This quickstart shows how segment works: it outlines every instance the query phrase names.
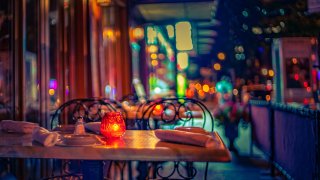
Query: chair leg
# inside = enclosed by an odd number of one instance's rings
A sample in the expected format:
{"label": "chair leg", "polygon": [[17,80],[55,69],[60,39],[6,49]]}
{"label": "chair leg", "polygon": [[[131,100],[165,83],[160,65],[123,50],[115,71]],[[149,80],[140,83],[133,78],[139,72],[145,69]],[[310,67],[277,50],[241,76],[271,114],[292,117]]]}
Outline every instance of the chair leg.
{"label": "chair leg", "polygon": [[128,161],[127,164],[128,162],[128,179],[131,180],[133,179],[132,170],[132,161]]}
{"label": "chair leg", "polygon": [[209,162],[206,162],[205,172],[204,177],[205,180],[207,179],[208,172]]}
{"label": "chair leg", "polygon": [[138,163],[137,170],[139,172],[139,176],[136,178],[140,180],[145,180],[148,176],[148,163],[145,161],[139,161]]}

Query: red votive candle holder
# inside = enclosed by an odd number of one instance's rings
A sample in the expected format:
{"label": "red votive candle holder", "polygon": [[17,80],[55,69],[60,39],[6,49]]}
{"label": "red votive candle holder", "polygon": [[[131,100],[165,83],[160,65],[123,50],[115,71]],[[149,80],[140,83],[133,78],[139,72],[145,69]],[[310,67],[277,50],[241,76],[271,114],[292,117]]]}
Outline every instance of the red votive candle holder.
{"label": "red votive candle holder", "polygon": [[126,128],[123,116],[122,116],[121,112],[107,112],[102,119],[100,129],[100,131],[103,136],[107,138],[120,138],[125,133],[126,129]]}

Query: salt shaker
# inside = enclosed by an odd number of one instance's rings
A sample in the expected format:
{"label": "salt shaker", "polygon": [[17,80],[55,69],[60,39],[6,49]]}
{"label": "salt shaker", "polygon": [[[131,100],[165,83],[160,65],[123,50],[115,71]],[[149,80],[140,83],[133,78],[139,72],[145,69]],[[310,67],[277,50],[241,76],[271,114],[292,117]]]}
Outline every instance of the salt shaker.
{"label": "salt shaker", "polygon": [[77,135],[81,135],[85,134],[85,129],[83,119],[83,117],[79,117],[77,120],[76,125],[75,123],[75,127],[74,134]]}

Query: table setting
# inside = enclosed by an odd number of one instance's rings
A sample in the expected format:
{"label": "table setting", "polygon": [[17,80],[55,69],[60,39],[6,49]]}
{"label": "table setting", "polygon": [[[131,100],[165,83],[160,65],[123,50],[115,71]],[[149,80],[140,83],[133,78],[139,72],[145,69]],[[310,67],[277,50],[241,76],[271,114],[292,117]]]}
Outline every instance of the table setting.
{"label": "table setting", "polygon": [[86,123],[80,122],[73,125],[60,126],[50,131],[42,127],[35,123],[9,120],[4,120],[0,122],[0,131],[1,135],[0,146],[0,157],[46,158],[69,159],[98,160],[134,160],[157,161],[167,160],[202,161],[229,161],[231,157],[229,152],[217,132],[209,132],[199,127],[177,127],[173,129],[141,130],[126,130],[123,117],[119,111],[104,115],[101,122],[92,122]]}

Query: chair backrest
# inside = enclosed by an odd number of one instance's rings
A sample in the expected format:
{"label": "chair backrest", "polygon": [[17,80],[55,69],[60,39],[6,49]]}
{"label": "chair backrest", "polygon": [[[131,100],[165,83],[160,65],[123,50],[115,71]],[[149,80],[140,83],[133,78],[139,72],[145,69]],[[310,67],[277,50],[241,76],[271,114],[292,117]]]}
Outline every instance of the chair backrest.
{"label": "chair backrest", "polygon": [[213,131],[214,127],[214,119],[210,111],[205,104],[200,101],[196,99],[186,98],[162,98],[160,99],[150,100],[145,103],[140,105],[138,109],[136,114],[136,118],[138,125],[140,129],[157,129],[161,128],[166,129],[170,129],[181,126],[195,126],[205,128],[206,130]]}
{"label": "chair backrest", "polygon": [[92,122],[101,121],[102,118],[106,112],[110,112],[121,111],[121,103],[115,100],[110,99],[106,98],[84,98],[82,99],[73,99],[68,101],[64,103],[56,110],[52,116],[51,121],[51,129],[53,129],[60,125],[65,124],[73,124],[77,122],[78,118],[82,117],[85,123],[86,122]]}

